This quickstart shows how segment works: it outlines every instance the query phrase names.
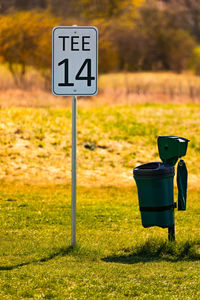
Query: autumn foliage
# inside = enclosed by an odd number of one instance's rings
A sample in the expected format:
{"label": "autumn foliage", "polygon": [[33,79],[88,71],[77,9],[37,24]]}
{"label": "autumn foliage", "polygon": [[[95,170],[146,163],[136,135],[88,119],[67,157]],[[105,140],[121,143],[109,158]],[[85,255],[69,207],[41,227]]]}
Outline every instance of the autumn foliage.
{"label": "autumn foliage", "polygon": [[42,70],[49,69],[51,65],[51,32],[52,28],[56,23],[56,19],[50,15],[46,13],[37,13],[32,11],[30,12],[21,12],[10,15],[1,16],[0,21],[1,22],[0,29],[0,54],[4,62],[8,63],[9,69],[13,74],[16,84],[18,84],[22,81],[26,71],[27,66],[32,66],[38,69]]}
{"label": "autumn foliage", "polygon": [[102,73],[114,71],[171,70],[178,72],[188,69],[192,69],[199,73],[200,66],[199,61],[199,46],[200,26],[197,17],[198,15],[200,20],[200,7],[196,0],[176,0],[172,1],[138,0],[124,0],[126,1],[112,0],[94,1],[80,0],[76,1],[76,5],[72,0],[65,1],[61,0],[50,1],[41,1],[40,10],[33,5],[31,1],[18,1],[16,6],[3,11],[0,17],[0,55],[1,61],[7,64],[15,80],[18,85],[23,82],[27,67],[31,66],[38,70],[47,80],[50,80],[51,66],[51,43],[52,27],[59,25],[65,25],[70,26],[74,24],[81,25],[93,25],[98,27],[99,31],[99,71]]}

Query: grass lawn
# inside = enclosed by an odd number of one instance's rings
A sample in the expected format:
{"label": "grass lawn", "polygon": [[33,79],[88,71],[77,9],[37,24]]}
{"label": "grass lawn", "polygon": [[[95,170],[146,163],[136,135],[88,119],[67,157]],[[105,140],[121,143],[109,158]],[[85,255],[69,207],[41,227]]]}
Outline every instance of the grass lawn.
{"label": "grass lawn", "polygon": [[[128,298],[153,299],[200,299],[199,285],[200,253],[199,216],[200,202],[199,175],[200,141],[200,107],[192,104],[184,105],[144,104],[146,105],[81,108],[78,111],[78,154],[77,237],[78,245],[74,248],[70,248],[70,155],[71,133],[71,108],[42,109],[30,108],[9,108],[0,110],[0,158],[1,162],[0,181],[0,299],[124,299]],[[144,229],[141,224],[136,189],[131,170],[138,164],[159,160],[156,138],[160,135],[178,135],[191,139],[185,159],[189,170],[188,203],[186,212],[176,211],[176,243],[167,243],[167,229],[155,228]],[[175,191],[175,202],[178,195]]]}
{"label": "grass lawn", "polygon": [[0,266],[0,299],[22,299],[26,298],[41,299],[123,299],[136,297],[150,299],[160,298],[171,299],[199,298],[199,265],[200,254],[199,250],[200,240],[198,236],[199,219],[199,201],[200,191],[191,190],[189,196],[190,201],[187,212],[176,212],[176,233],[177,241],[176,245],[167,242],[167,229],[154,228],[146,229],[142,228],[138,208],[135,188],[100,187],[100,188],[78,188],[77,230],[78,245],[73,250],[70,246],[70,188],[62,185],[34,186],[11,185],[2,187],[0,197],[1,211],[0,218],[1,230],[0,237],[1,241]]}

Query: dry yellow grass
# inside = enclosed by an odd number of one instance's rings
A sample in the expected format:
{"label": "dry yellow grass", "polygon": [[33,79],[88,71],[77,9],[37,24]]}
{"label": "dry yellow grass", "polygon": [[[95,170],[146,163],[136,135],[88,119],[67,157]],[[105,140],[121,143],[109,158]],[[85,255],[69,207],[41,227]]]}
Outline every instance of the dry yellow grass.
{"label": "dry yellow grass", "polygon": [[[198,105],[190,106],[185,103],[199,104],[200,100],[198,93],[200,85],[200,78],[191,74],[149,73],[139,73],[135,74],[113,74],[100,76],[99,83],[99,94],[94,97],[78,97],[78,184],[83,186],[118,185],[133,185],[132,170],[136,165],[150,161],[159,160],[156,142],[157,136],[166,134],[181,135],[192,140],[187,158],[190,171],[189,182],[189,187],[200,187],[200,180],[198,176],[199,144],[200,113]],[[4,86],[0,91],[1,120],[0,125],[0,136],[1,146],[0,153],[1,163],[0,176],[1,180],[42,183],[65,183],[70,184],[71,176],[71,161],[70,157],[71,135],[71,97],[56,97],[49,91],[40,88],[38,77],[33,73],[29,73],[29,86],[24,89],[20,89],[11,84],[12,79],[4,67]],[[94,150],[85,149],[85,144],[94,145]],[[36,79],[32,87],[30,83],[34,74]],[[192,85],[195,95],[189,93]],[[6,80],[10,85],[6,90]],[[165,105],[154,105],[153,103],[160,103]],[[173,95],[168,93],[173,90]],[[148,106],[144,103],[152,103]],[[171,104],[182,104],[177,106]]]}
{"label": "dry yellow grass", "polygon": [[[140,72],[138,73],[117,73],[101,75],[99,77],[99,92],[97,96],[93,97],[79,97],[79,107],[97,107],[103,105],[130,105],[146,103],[161,103],[182,104],[189,103],[200,104],[200,77],[188,72],[187,73],[179,74],[168,72],[152,73],[154,72]],[[17,106],[26,107],[66,107],[71,105],[71,97],[56,97],[52,95],[50,84],[48,90],[44,88],[45,84],[44,79],[34,70],[30,69],[25,76],[26,81],[23,88],[16,88],[13,80],[5,65],[0,65],[0,106],[3,107]]]}
{"label": "dry yellow grass", "polygon": [[15,107],[47,107],[45,108],[52,107],[64,107],[69,106],[70,100],[70,98],[59,97],[55,97],[54,95],[49,92],[39,89],[35,89],[25,90],[17,88],[13,88],[13,89],[4,90],[0,90],[0,107],[2,108]]}
{"label": "dry yellow grass", "polygon": [[[78,138],[77,143],[77,159],[78,185],[87,186],[133,186],[132,170],[137,165],[152,161],[159,161],[157,142],[157,135],[177,135],[189,138],[191,140],[186,158],[189,171],[189,188],[200,186],[199,176],[200,142],[199,136],[200,124],[200,108],[195,105],[152,105],[119,106],[115,107],[102,106],[98,108],[78,108],[77,125]],[[0,126],[0,160],[1,164],[0,177],[1,181],[15,181],[27,183],[47,184],[52,183],[70,184],[71,178],[71,108],[53,108],[49,109],[23,108],[9,108],[0,110],[1,121]]]}

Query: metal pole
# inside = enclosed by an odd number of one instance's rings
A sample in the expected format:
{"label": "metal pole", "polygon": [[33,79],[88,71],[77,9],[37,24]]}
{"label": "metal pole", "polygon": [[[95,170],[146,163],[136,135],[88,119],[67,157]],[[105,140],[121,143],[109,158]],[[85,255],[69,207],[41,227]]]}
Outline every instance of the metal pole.
{"label": "metal pole", "polygon": [[77,136],[76,127],[76,123],[77,103],[77,99],[74,95],[72,98],[72,164],[72,175],[71,198],[71,245],[74,246],[76,245],[76,140]]}

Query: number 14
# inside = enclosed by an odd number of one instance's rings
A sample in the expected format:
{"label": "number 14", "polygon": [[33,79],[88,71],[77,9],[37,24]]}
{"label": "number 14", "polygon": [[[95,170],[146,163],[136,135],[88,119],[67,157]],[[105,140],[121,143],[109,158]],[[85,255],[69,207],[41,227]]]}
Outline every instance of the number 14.
{"label": "number 14", "polygon": [[[76,80],[86,80],[87,82],[87,86],[91,86],[91,81],[95,79],[95,77],[92,77],[91,74],[91,59],[85,59],[81,67],[77,73],[75,77]],[[58,63],[58,67],[59,66],[63,64],[64,64],[64,83],[58,83],[58,86],[74,86],[74,83],[70,83],[69,80],[69,60],[67,59],[65,59]],[[84,68],[87,68],[87,76],[81,76],[82,71],[83,73]]]}

